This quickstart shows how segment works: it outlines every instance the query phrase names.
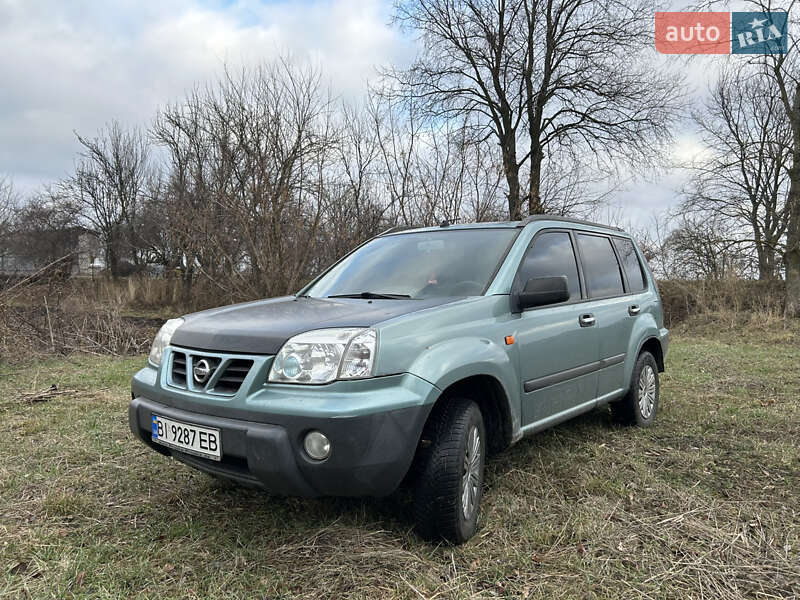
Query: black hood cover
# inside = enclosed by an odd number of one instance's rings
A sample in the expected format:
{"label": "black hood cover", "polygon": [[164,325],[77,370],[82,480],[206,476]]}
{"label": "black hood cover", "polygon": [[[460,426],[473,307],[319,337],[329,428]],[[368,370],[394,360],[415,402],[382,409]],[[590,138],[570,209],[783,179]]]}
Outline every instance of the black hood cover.
{"label": "black hood cover", "polygon": [[174,333],[171,343],[178,346],[211,351],[259,354],[276,354],[284,343],[292,336],[315,329],[341,327],[368,327],[394,317],[454,301],[460,298],[446,297],[412,300],[395,300],[335,299],[288,296],[207,310],[185,316],[185,322]]}

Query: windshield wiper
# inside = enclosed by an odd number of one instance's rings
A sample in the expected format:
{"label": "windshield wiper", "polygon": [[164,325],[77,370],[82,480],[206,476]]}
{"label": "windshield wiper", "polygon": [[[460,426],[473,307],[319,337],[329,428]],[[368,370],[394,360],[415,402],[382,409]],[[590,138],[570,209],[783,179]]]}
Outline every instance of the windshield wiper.
{"label": "windshield wiper", "polygon": [[385,294],[366,291],[362,292],[354,293],[331,295],[327,298],[349,298],[372,299],[410,299],[411,295],[399,294]]}

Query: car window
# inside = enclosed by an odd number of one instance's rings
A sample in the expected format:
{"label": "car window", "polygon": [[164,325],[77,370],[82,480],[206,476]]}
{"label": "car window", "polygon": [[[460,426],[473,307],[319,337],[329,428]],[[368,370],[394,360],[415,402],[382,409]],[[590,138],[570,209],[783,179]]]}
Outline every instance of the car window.
{"label": "car window", "polygon": [[521,266],[519,278],[522,286],[531,278],[559,276],[566,276],[568,281],[568,287],[570,294],[570,301],[580,299],[580,286],[576,259],[569,234],[565,232],[544,232],[535,237],[533,245],[528,251]]}
{"label": "car window", "polygon": [[633,244],[632,240],[621,238],[614,238],[614,242],[621,262],[626,275],[631,292],[638,292],[642,291],[646,288],[646,284],[643,270]]}
{"label": "car window", "polygon": [[457,229],[415,232],[378,237],[350,254],[315,283],[306,293],[313,297],[349,296],[362,294],[366,297],[389,295],[412,298],[473,296],[482,294],[519,231],[515,228],[480,228],[476,229]]}
{"label": "car window", "polygon": [[602,297],[616,295],[624,293],[623,282],[619,265],[613,250],[610,239],[606,237],[586,234],[577,235],[584,275],[590,297]]}

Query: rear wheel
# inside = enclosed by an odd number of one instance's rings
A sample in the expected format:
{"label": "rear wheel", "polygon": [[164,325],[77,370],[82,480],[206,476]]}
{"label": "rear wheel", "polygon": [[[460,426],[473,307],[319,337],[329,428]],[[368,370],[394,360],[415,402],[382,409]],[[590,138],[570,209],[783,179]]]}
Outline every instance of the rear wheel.
{"label": "rear wheel", "polygon": [[486,450],[486,433],[481,411],[474,401],[464,398],[452,398],[441,406],[437,406],[426,424],[423,436],[425,446],[420,457],[420,475],[416,483],[414,507],[417,532],[427,540],[444,540],[457,544],[463,543],[475,534],[480,510]]}
{"label": "rear wheel", "polygon": [[631,382],[627,394],[621,399],[611,403],[612,414],[617,422],[628,425],[649,426],[654,422],[658,408],[660,388],[657,363],[653,355],[648,352],[642,352],[638,358],[633,370]]}

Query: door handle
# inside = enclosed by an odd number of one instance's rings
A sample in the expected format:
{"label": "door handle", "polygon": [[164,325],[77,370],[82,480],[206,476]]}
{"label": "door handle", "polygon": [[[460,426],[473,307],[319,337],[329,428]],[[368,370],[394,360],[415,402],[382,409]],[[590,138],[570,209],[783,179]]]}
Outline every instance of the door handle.
{"label": "door handle", "polygon": [[579,317],[579,323],[581,327],[589,327],[594,325],[596,321],[594,316],[591,314],[584,314]]}
{"label": "door handle", "polygon": [[638,305],[632,305],[628,307],[628,312],[630,316],[635,316],[639,314],[641,309]]}

